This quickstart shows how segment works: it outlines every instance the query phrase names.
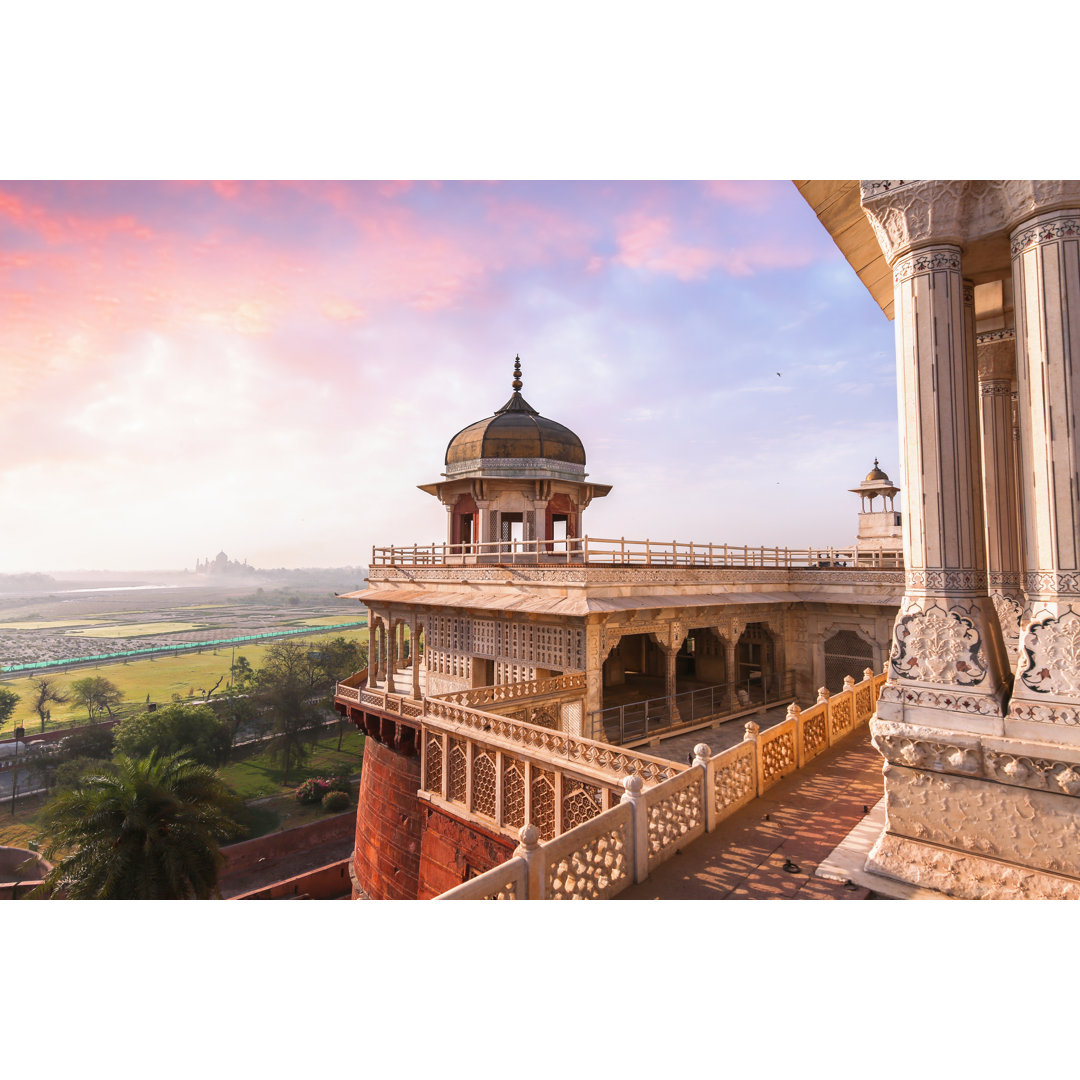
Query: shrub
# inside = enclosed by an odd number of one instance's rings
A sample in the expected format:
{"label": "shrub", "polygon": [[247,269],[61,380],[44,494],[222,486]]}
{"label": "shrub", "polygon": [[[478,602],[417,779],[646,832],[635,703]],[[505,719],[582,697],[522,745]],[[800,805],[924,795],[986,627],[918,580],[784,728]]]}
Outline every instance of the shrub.
{"label": "shrub", "polygon": [[329,788],[329,782],[322,778],[310,778],[302,783],[296,790],[297,800],[302,804],[313,804],[322,802]]}
{"label": "shrub", "polygon": [[330,790],[323,799],[323,806],[324,810],[330,813],[335,813],[340,812],[348,808],[350,804],[350,800],[349,796],[346,792],[339,790]]}
{"label": "shrub", "polygon": [[342,792],[347,795],[351,793],[351,786],[347,772],[336,773],[329,778],[329,792]]}

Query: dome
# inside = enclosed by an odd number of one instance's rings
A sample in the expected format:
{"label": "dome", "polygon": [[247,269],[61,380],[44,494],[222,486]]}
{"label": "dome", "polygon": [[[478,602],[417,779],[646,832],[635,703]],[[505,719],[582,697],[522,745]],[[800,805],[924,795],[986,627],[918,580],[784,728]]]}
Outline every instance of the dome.
{"label": "dome", "polygon": [[482,459],[544,459],[584,467],[586,459],[583,444],[576,434],[563,425],[542,416],[519,394],[522,386],[520,360],[516,357],[511,398],[492,416],[473,423],[455,435],[448,445],[445,458],[446,466],[453,466]]}
{"label": "dome", "polygon": [[875,458],[873,470],[869,472],[865,478],[864,483],[869,483],[877,481],[882,481],[889,482],[889,478],[886,473],[879,468],[878,459]]}

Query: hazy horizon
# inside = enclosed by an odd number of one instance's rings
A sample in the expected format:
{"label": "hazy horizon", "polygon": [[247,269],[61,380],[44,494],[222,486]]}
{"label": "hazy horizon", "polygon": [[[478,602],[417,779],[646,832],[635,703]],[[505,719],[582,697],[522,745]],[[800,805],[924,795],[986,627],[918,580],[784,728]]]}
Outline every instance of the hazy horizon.
{"label": "hazy horizon", "polygon": [[585,443],[589,475],[614,489],[587,510],[583,530],[592,535],[778,546],[847,545],[854,540],[858,499],[849,493],[877,459],[899,484],[893,330],[790,182],[233,183],[0,182],[0,340],[9,392],[0,402],[0,504],[8,508],[0,546],[0,572],[75,572],[92,567],[188,567],[220,549],[261,568],[366,565],[372,546],[443,540],[446,511],[415,485],[439,480],[446,443],[459,429],[493,412],[508,398],[514,355],[521,353],[525,398],[541,413],[573,428]]}

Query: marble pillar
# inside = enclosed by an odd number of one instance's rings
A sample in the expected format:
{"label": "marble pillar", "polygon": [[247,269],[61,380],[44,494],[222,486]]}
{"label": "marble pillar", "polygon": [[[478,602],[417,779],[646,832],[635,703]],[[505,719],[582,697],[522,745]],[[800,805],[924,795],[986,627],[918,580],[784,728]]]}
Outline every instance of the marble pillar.
{"label": "marble pillar", "polygon": [[1006,730],[1012,734],[1080,747],[1080,434],[1080,230],[1080,209],[1060,209],[1027,219],[1010,234],[1016,318],[1018,404],[1021,438],[1021,470],[1031,496],[1024,499],[1024,553],[1026,605],[1021,629],[1020,656]]}

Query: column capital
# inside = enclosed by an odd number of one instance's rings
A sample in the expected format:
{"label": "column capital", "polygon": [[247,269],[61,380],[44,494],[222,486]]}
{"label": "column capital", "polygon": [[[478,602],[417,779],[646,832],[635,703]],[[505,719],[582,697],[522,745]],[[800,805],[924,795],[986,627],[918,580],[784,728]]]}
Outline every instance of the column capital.
{"label": "column capital", "polygon": [[939,244],[952,244],[958,248],[962,237],[961,217],[967,181],[922,180],[918,181],[861,181],[861,205],[888,262],[895,267],[896,260],[918,248]]}
{"label": "column capital", "polygon": [[1046,213],[1080,209],[1080,180],[1009,180],[999,182],[1006,215],[1013,231],[1025,229],[1032,219]]}

